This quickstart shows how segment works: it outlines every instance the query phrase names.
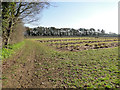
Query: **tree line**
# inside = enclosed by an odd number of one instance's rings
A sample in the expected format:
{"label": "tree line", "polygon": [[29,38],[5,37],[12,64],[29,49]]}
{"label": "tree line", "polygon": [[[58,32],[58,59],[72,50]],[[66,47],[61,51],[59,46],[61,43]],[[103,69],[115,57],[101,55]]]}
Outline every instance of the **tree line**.
{"label": "tree line", "polygon": [[62,28],[48,27],[42,27],[32,28],[26,27],[26,30],[24,34],[26,36],[102,36],[106,35],[105,30],[102,29],[101,31],[100,29],[96,30],[93,28],[88,29],[82,28],[77,29],[71,28]]}

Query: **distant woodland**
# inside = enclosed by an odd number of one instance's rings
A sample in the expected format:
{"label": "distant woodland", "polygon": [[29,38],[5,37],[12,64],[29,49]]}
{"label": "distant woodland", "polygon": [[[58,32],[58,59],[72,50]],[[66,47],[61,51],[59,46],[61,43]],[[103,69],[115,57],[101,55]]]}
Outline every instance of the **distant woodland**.
{"label": "distant woodland", "polygon": [[95,30],[94,28],[87,29],[83,28],[76,29],[70,28],[62,28],[48,27],[42,27],[32,28],[26,27],[26,32],[25,30],[24,34],[26,37],[29,36],[98,36],[96,37],[101,36],[117,36],[117,34],[113,33],[108,33],[110,34],[105,33],[105,30],[101,29],[103,30],[97,29],[99,30]]}

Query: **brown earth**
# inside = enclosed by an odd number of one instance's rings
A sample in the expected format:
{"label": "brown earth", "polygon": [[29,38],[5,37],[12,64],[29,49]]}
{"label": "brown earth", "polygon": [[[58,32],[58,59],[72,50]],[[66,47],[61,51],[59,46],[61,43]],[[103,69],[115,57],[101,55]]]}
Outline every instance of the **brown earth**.
{"label": "brown earth", "polygon": [[36,40],[43,43],[46,42],[53,42],[64,41],[68,41],[81,40],[89,40],[87,39],[63,39],[59,40]]}
{"label": "brown earth", "polygon": [[80,51],[92,49],[98,49],[109,48],[118,47],[118,43],[103,43],[99,44],[95,44],[91,45],[87,44],[80,46],[79,45],[73,46],[75,45],[67,46],[61,46],[63,45],[59,46],[56,46],[57,49],[65,50],[74,51]]}
{"label": "brown earth", "polygon": [[69,45],[74,44],[72,45],[77,44],[90,43],[95,43],[104,42],[108,42],[119,41],[117,40],[107,40],[101,41],[98,40],[94,41],[85,41],[73,42],[61,43],[63,42],[59,43],[53,43],[49,44],[50,46],[57,45]]}
{"label": "brown earth", "polygon": [[[5,88],[39,88],[52,87],[52,85],[48,82],[44,82],[47,81],[48,81],[47,78],[41,75],[41,77],[39,77],[35,74],[37,69],[38,70],[40,69],[36,67],[36,64],[39,60],[40,59],[36,57],[36,51],[35,53],[36,48],[35,45],[32,45],[32,48],[29,44],[25,44],[25,47],[18,52],[16,54],[5,61],[3,62],[2,71],[2,76],[6,78],[4,79],[3,80],[2,87]],[[42,64],[42,62],[44,61],[40,60]]]}
{"label": "brown earth", "polygon": [[[66,39],[54,40],[36,40],[42,43],[47,42],[52,42],[65,41],[72,41],[85,40],[98,40],[99,42],[99,38],[95,38],[91,39],[90,37],[90,39],[88,38],[86,39]],[[119,39],[115,38],[114,39],[113,41],[117,41]],[[112,40],[107,40],[109,38],[103,38],[106,39],[106,41],[110,41]]]}

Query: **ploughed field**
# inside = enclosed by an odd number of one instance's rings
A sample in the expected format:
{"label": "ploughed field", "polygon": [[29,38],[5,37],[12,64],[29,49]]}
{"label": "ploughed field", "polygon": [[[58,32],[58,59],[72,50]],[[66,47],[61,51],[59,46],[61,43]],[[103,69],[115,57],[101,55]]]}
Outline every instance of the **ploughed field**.
{"label": "ploughed field", "polygon": [[120,72],[118,69],[119,64],[118,59],[118,39],[113,37],[101,37],[97,38],[91,37],[70,37],[54,38],[51,37],[47,38],[30,38],[26,39],[23,48],[22,48],[11,57],[5,60],[3,64],[3,87],[6,88],[6,87],[13,88],[120,88],[120,83],[119,76]]}
{"label": "ploughed field", "polygon": [[108,38],[79,38],[73,39],[75,38],[71,39],[65,39],[67,38],[63,39],[65,38],[61,39],[60,38],[57,40],[58,39],[54,40],[56,39],[50,40],[36,40],[39,41],[41,43],[48,43],[48,46],[52,46],[56,48],[57,49],[64,50],[75,51],[79,51],[93,49],[97,49],[108,48],[117,47],[118,45],[118,38],[110,38],[106,37]]}

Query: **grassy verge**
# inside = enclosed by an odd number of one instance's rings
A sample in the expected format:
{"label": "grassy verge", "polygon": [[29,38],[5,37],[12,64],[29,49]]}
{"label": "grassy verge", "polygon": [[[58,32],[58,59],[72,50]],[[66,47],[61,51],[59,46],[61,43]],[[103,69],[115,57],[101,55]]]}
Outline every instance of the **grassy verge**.
{"label": "grassy verge", "polygon": [[7,46],[10,48],[2,48],[0,51],[0,59],[3,59],[1,60],[8,58],[18,50],[23,47],[23,46],[25,42],[26,41],[24,41],[11,45]]}

